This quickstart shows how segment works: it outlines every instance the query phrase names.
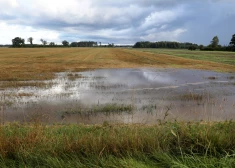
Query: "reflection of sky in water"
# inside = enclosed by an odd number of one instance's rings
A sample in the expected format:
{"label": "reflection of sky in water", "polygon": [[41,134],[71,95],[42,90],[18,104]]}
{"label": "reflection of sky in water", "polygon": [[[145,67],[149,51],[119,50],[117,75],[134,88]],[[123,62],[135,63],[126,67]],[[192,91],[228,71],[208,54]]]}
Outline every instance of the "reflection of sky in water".
{"label": "reflection of sky in water", "polygon": [[[71,100],[84,98],[89,99],[93,99],[97,98],[101,96],[106,92],[113,92],[113,93],[135,89],[139,90],[144,89],[169,89],[181,87],[191,85],[201,85],[219,81],[208,80],[208,77],[213,76],[217,77],[221,81],[228,82],[227,79],[228,74],[224,74],[215,72],[207,71],[192,70],[174,69],[99,69],[101,70],[96,70],[78,73],[84,77],[80,78],[75,78],[75,80],[69,80],[68,73],[58,73],[57,78],[49,82],[55,83],[51,88],[43,89],[32,87],[23,87],[18,90],[16,89],[4,91],[6,92],[23,93],[32,93],[35,95],[32,97],[21,97],[20,101],[26,102],[35,101],[33,102],[44,101],[56,101],[66,99],[66,100],[71,99]],[[109,99],[110,95],[106,97]]]}
{"label": "reflection of sky in water", "polygon": [[111,69],[107,70],[99,70],[82,73],[85,75],[90,75],[91,77],[95,77],[100,76],[106,78],[105,82],[108,84],[117,84],[117,83],[129,85],[127,86],[130,87],[147,86],[153,84],[168,84],[172,82],[172,80],[170,76],[169,76],[167,72],[155,72],[150,69],[132,69],[134,70],[128,69]]}
{"label": "reflection of sky in water", "polygon": [[[74,78],[74,80],[69,80],[68,73],[58,73],[56,79],[49,81],[44,81],[54,83],[53,87],[43,89],[32,87],[22,87],[18,89],[12,89],[0,91],[0,93],[33,93],[33,96],[26,96],[15,98],[15,107],[19,107],[24,108],[25,104],[29,106],[33,103],[43,106],[47,103],[47,107],[54,105],[53,109],[69,108],[77,103],[90,104],[99,104],[113,103],[128,104],[133,103],[140,107],[149,103],[154,103],[164,105],[174,104],[175,112],[186,112],[190,109],[195,111],[199,108],[205,107],[207,106],[199,106],[190,102],[181,102],[177,100],[167,100],[166,97],[172,97],[176,95],[194,92],[200,94],[202,93],[215,94],[221,98],[224,96],[232,96],[228,98],[230,104],[235,103],[233,99],[235,94],[235,79],[229,80],[228,76],[234,76],[235,74],[220,73],[208,71],[176,69],[101,69],[99,70],[95,70],[71,74],[81,74],[82,78]],[[209,80],[208,77],[212,77],[216,77],[216,80]],[[134,103],[132,100],[134,98]]]}

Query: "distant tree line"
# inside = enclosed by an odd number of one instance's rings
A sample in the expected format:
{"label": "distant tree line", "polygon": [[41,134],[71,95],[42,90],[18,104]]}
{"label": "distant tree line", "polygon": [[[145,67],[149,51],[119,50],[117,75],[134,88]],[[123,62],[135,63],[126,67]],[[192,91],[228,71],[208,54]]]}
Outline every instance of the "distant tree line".
{"label": "distant tree line", "polygon": [[12,46],[8,44],[5,45],[0,45],[0,47],[7,47],[7,48]]}
{"label": "distant tree line", "polygon": [[166,41],[154,42],[144,41],[140,41],[142,42],[138,42],[132,47],[135,48],[162,48],[179,49],[187,49],[191,46],[195,46],[197,48],[198,46],[199,45],[187,42],[183,43],[177,42]]}
{"label": "distant tree line", "polygon": [[93,47],[98,46],[98,43],[93,41],[83,41],[79,42],[73,42],[69,45],[72,47]]}
{"label": "distant tree line", "polygon": [[208,46],[201,46],[200,50],[209,51],[235,51],[235,34],[233,34],[231,39],[229,45],[222,46],[219,44],[219,40],[218,36],[214,36],[213,38]]}
{"label": "distant tree line", "polygon": [[160,48],[177,49],[182,49],[195,50],[197,49],[205,51],[235,51],[235,34],[233,34],[229,44],[228,46],[223,46],[219,45],[219,40],[218,36],[213,37],[213,38],[208,46],[200,45],[187,42],[184,43],[167,41],[153,42],[146,41],[136,42],[133,48]]}
{"label": "distant tree line", "polygon": [[[12,46],[10,47],[17,48],[22,48],[20,47],[29,48],[33,48],[48,47],[64,47],[64,45],[58,45],[57,45],[53,42],[48,43],[46,40],[42,39],[40,39],[41,43],[43,44],[39,45],[41,44],[33,44],[33,40],[35,40],[31,37],[30,36],[27,40],[27,42],[31,43],[29,44],[25,44],[25,40],[23,38],[19,37],[14,37],[16,38],[12,39]],[[63,44],[63,42],[61,43]]]}
{"label": "distant tree line", "polygon": [[222,46],[219,44],[219,40],[218,36],[214,36],[210,42],[210,44],[206,46],[200,45],[199,45],[197,49],[196,46],[190,46],[189,48],[190,50],[194,50],[199,49],[203,51],[235,51],[235,34],[233,34],[231,39],[229,45],[226,45]]}
{"label": "distant tree line", "polygon": [[22,47],[27,48],[31,48],[48,47],[96,47],[100,46],[105,47],[114,47],[114,43],[106,45],[101,45],[101,43],[100,41],[98,45],[98,42],[91,41],[87,41],[73,42],[69,43],[68,41],[64,40],[62,42],[61,41],[62,45],[58,45],[54,42],[49,42],[43,39],[40,39],[40,40],[42,44],[33,44],[33,40],[35,40],[31,37],[30,37],[26,40],[31,44],[25,44],[25,40],[23,38],[19,37],[14,37],[16,38],[12,39],[12,46],[10,47],[18,48]]}
{"label": "distant tree line", "polygon": [[[219,44],[219,40],[218,36],[214,36],[209,45],[207,46],[206,46],[195,44],[188,42],[183,43],[177,42],[168,41],[152,42],[146,41],[136,42],[133,48],[159,48],[180,49],[185,49],[194,50],[198,49],[206,51],[235,51],[235,34],[233,34],[231,39],[229,45],[225,46],[222,46]],[[31,44],[25,44],[25,40],[24,39],[19,37],[15,37],[12,41],[12,46],[10,47],[17,47],[15,48],[24,47],[30,48],[47,47],[96,47],[100,46],[105,47],[114,47],[113,43],[105,45],[101,45],[101,42],[87,41],[74,42],[70,43],[68,41],[64,40],[62,41],[62,45],[58,45],[53,42],[48,42],[44,39],[40,39],[40,40],[42,44],[33,44],[33,40],[35,40],[31,37],[30,37],[26,40]],[[5,47],[10,45],[0,45],[0,47]]]}
{"label": "distant tree line", "polygon": [[99,42],[89,41],[82,41],[78,42],[72,42],[70,45],[70,47],[98,47],[98,46],[102,47],[100,46],[105,47],[114,47],[114,43],[109,44],[105,45],[101,45],[101,42],[97,43]]}

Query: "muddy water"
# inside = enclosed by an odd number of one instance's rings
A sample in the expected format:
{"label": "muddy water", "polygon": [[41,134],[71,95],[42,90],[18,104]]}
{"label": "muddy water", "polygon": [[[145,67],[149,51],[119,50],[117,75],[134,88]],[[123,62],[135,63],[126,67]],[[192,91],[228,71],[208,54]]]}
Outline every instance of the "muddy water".
{"label": "muddy water", "polygon": [[47,123],[52,123],[56,122],[69,123],[99,124],[105,121],[113,123],[140,123],[153,124],[159,122],[179,120],[177,121],[198,121],[203,120],[215,121],[235,119],[235,73],[220,73],[208,71],[177,69],[103,69],[77,73],[66,72],[57,74],[57,78],[51,81],[44,81],[47,83],[54,84],[50,87],[41,88],[35,87],[21,87],[10,89],[5,88],[0,90],[0,115],[1,122],[14,121],[26,122],[33,121],[39,121]]}

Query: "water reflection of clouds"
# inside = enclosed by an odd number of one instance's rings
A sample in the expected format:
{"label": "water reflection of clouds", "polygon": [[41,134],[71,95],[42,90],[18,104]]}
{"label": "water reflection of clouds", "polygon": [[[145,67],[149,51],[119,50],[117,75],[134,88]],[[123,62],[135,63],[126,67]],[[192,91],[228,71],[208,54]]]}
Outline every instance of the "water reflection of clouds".
{"label": "water reflection of clouds", "polygon": [[[199,94],[206,92],[218,95],[219,94],[225,96],[229,93],[235,95],[235,89],[234,85],[229,85],[229,81],[234,83],[234,79],[228,81],[228,76],[231,76],[232,74],[219,73],[215,72],[195,70],[174,69],[149,69],[105,69],[83,72],[79,72],[84,78],[76,78],[73,80],[69,80],[67,73],[58,73],[57,78],[51,81],[44,81],[47,82],[51,82],[55,85],[49,88],[25,87],[10,90],[3,90],[7,93],[33,93],[33,96],[27,96],[19,97],[16,101],[19,107],[25,106],[20,102],[31,104],[35,101],[38,105],[47,103],[48,107],[54,105],[53,110],[69,107],[79,102],[88,105],[96,104],[115,103],[127,104],[131,102],[133,97],[137,100],[135,105],[140,107],[145,104],[152,103],[167,105],[172,103],[176,103],[175,110],[188,112],[189,108],[187,107],[181,107],[178,101],[170,100],[159,100],[159,98],[168,96],[172,97],[176,94],[181,94],[188,93],[189,90]],[[217,76],[216,80],[209,80],[208,76]],[[194,104],[191,104],[193,109],[199,106],[194,107]],[[129,122],[127,117],[127,122]]]}
{"label": "water reflection of clouds", "polygon": [[124,84],[130,86],[128,87],[144,86],[152,84],[157,84],[168,83],[172,82],[172,81],[166,72],[157,72],[150,69],[118,69],[120,70],[114,69],[110,69],[112,70],[99,70],[92,72],[93,74],[93,76],[101,76],[106,78],[108,80],[104,81],[109,84]]}
{"label": "water reflection of clouds", "polygon": [[153,82],[160,83],[168,84],[172,82],[172,79],[167,75],[169,74],[164,73],[160,73],[158,72],[154,73],[146,71],[143,71],[143,75],[147,81]]}

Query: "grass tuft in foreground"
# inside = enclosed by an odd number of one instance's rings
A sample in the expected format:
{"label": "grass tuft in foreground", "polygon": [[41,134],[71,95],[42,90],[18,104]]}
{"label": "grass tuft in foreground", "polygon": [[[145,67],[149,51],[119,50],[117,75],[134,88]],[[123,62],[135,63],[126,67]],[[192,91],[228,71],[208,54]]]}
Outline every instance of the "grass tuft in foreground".
{"label": "grass tuft in foreground", "polygon": [[26,124],[13,123],[0,126],[0,167],[235,167],[235,122],[201,123],[176,123],[167,123],[160,125],[149,126],[145,125],[114,125],[106,124],[102,126],[96,125],[92,126],[78,125],[55,125],[49,126],[37,124],[24,125]]}

